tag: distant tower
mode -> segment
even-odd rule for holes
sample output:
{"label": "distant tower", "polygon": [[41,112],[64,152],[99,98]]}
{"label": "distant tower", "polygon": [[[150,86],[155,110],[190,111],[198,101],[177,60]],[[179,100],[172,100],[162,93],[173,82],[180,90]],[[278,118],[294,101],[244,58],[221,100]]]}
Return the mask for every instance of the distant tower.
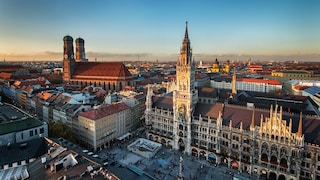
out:
{"label": "distant tower", "polygon": [[236,83],[236,67],[234,67],[234,70],[232,78],[232,94],[237,94]]}
{"label": "distant tower", "polygon": [[180,51],[180,57],[177,63],[176,68],[176,89],[173,93],[173,110],[174,114],[173,141],[173,149],[177,150],[184,151],[189,155],[191,155],[191,129],[192,115],[194,111],[196,102],[198,101],[198,93],[194,86],[195,78],[195,71],[196,69],[194,60],[192,58],[192,51],[188,34],[188,27],[186,22],[186,27],[185,34]]}
{"label": "distant tower", "polygon": [[228,73],[230,72],[230,61],[228,59],[225,65],[225,72]]}
{"label": "distant tower", "polygon": [[75,40],[76,44],[76,62],[86,62],[85,52],[84,39],[80,38],[78,38]]}
{"label": "distant tower", "polygon": [[220,71],[219,66],[219,62],[217,58],[213,64],[213,66],[211,72],[215,73],[219,73]]}
{"label": "distant tower", "polygon": [[74,53],[73,42],[73,38],[70,36],[68,35],[63,38],[64,44],[64,51],[63,68],[63,81],[70,81],[71,78],[74,71],[75,66]]}

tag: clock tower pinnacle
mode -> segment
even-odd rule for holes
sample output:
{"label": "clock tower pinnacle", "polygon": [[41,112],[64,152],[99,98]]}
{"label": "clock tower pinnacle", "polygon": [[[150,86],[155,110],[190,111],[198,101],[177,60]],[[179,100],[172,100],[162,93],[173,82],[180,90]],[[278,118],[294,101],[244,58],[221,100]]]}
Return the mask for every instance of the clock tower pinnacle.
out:
{"label": "clock tower pinnacle", "polygon": [[174,126],[173,130],[174,138],[174,149],[185,151],[189,156],[191,153],[191,129],[192,115],[196,104],[198,100],[198,93],[194,86],[195,78],[195,64],[192,59],[192,51],[189,38],[188,31],[188,22],[186,22],[186,26],[184,38],[182,44],[180,51],[180,55],[179,60],[176,66],[176,89],[173,93],[173,100],[174,122]]}

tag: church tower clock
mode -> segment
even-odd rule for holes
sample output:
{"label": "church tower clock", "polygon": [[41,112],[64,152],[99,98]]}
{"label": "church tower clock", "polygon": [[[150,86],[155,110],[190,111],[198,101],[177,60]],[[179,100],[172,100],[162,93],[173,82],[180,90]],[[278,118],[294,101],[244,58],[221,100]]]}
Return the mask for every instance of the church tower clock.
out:
{"label": "church tower clock", "polygon": [[194,61],[192,59],[192,50],[190,45],[190,41],[188,35],[188,24],[186,21],[186,27],[185,34],[180,51],[179,61],[176,66],[176,89],[173,93],[173,100],[174,122],[173,133],[174,145],[173,149],[184,151],[189,155],[191,154],[191,125],[193,112],[196,104],[198,100],[198,93],[194,86],[195,78],[195,69],[196,69]]}

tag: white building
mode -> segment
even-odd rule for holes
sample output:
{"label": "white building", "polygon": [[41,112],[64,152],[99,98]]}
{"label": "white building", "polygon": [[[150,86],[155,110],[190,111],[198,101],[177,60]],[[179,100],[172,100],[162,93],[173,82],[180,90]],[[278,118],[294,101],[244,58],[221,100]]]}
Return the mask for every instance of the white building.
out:
{"label": "white building", "polygon": [[[263,92],[267,93],[271,91],[275,91],[282,90],[282,86],[280,82],[276,80],[257,79],[249,78],[237,78],[237,80],[236,84],[237,90],[259,92]],[[232,83],[231,78],[221,77],[223,78],[216,78],[213,80],[211,80],[211,87],[215,88],[224,89],[232,89]]]}

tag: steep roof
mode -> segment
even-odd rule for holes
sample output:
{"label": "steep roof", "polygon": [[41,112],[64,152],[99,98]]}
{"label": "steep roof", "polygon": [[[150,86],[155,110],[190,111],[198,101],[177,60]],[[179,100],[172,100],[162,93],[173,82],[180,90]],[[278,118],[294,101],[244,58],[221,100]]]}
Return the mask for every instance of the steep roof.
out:
{"label": "steep roof", "polygon": [[74,76],[77,76],[77,78],[81,78],[81,76],[92,76],[111,77],[128,77],[132,76],[125,65],[121,62],[77,62],[76,68],[74,74]]}
{"label": "steep roof", "polygon": [[157,96],[153,97],[153,107],[161,108],[169,110],[173,110],[173,97],[171,96],[164,96],[160,97]]}
{"label": "steep roof", "polygon": [[220,110],[221,112],[223,108],[223,104],[222,103],[212,104],[208,104],[198,103],[195,108],[194,116],[199,116],[201,114],[202,117],[205,117],[216,118],[214,119],[218,118]]}
{"label": "steep roof", "polygon": [[[250,130],[250,126],[252,119],[252,117],[253,109],[247,108],[247,107],[232,105],[225,105],[222,116],[223,116],[223,125],[224,125],[228,126],[231,119],[232,121],[232,126],[238,128],[240,127],[240,122],[242,122],[242,125],[243,129],[248,130]],[[263,114],[263,117],[269,116],[269,111],[265,110],[257,109],[255,109],[254,118],[254,123],[256,126],[260,126],[260,122],[261,114]]]}
{"label": "steep roof", "polygon": [[217,96],[217,90],[213,88],[209,87],[203,87],[198,89],[198,93],[199,97],[203,97],[216,98]]}
{"label": "steep roof", "polygon": [[12,75],[11,73],[4,72],[0,72],[0,78],[3,79],[9,79],[13,76]]}
{"label": "steep roof", "polygon": [[86,112],[82,112],[78,115],[92,120],[97,120],[110,115],[113,114],[114,114],[127,109],[130,108],[129,106],[122,102],[121,103],[111,104],[110,105],[104,104],[99,107],[100,108],[94,109]]}

